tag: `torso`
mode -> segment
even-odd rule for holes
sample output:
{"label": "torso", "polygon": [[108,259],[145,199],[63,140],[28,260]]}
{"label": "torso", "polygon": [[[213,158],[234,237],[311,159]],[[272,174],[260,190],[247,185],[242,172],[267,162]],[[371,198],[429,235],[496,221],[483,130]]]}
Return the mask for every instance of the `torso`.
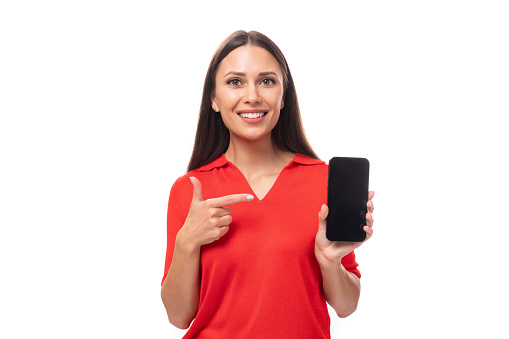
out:
{"label": "torso", "polygon": [[[259,177],[250,183],[260,196],[266,191],[263,199],[230,205],[233,220],[227,233],[215,242],[202,246],[200,254],[200,305],[195,318],[184,338],[226,338],[230,337],[249,338],[330,338],[330,321],[322,286],[322,277],[314,252],[318,212],[327,199],[327,165],[321,161],[298,156],[279,172]],[[248,182],[238,169],[223,156],[176,180],[170,196],[168,219],[168,248],[165,272],[169,270],[176,236],[188,214],[193,192],[188,176],[194,176],[202,182],[204,200],[232,194],[249,192]],[[347,270],[358,272],[353,251],[341,261]]]}

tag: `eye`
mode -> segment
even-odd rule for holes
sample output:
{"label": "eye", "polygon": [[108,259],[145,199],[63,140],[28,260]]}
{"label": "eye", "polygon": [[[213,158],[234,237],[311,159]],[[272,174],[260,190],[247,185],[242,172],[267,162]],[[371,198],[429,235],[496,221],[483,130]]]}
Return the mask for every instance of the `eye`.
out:
{"label": "eye", "polygon": [[231,80],[227,81],[227,84],[230,84],[234,86],[239,86],[241,84],[241,80],[237,78],[232,78],[234,79],[229,79]]}
{"label": "eye", "polygon": [[266,85],[271,85],[275,84],[275,80],[271,78],[264,78],[263,80],[262,78],[262,83]]}

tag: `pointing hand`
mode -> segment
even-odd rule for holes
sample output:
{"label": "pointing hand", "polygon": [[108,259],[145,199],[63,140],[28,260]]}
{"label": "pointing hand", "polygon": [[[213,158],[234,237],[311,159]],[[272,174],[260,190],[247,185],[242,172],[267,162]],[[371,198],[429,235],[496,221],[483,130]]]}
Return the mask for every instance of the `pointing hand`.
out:
{"label": "pointing hand", "polygon": [[217,240],[228,232],[230,223],[232,222],[231,209],[226,206],[242,202],[247,202],[253,200],[254,196],[247,194],[235,194],[204,200],[203,198],[201,181],[194,177],[189,177],[193,187],[193,195],[188,215],[184,224],[179,232],[178,237],[186,246],[191,246],[192,249],[197,249],[203,245],[211,243]]}

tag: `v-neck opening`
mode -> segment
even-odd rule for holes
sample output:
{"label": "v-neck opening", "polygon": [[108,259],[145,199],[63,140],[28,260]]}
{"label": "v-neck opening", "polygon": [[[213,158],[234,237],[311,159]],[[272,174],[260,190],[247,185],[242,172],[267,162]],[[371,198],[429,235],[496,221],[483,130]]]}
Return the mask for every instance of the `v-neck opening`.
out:
{"label": "v-neck opening", "polygon": [[292,159],[284,166],[278,174],[275,180],[265,195],[260,199],[253,189],[249,183],[249,182],[245,176],[240,170],[237,166],[234,165],[231,161],[227,160],[228,165],[229,165],[236,169],[238,172],[242,177],[245,183],[251,192],[250,193],[254,196],[257,201],[261,202],[266,201],[266,199],[271,193],[274,189],[274,188],[278,183],[280,181],[281,175],[294,161],[296,156],[297,156],[297,152]]}

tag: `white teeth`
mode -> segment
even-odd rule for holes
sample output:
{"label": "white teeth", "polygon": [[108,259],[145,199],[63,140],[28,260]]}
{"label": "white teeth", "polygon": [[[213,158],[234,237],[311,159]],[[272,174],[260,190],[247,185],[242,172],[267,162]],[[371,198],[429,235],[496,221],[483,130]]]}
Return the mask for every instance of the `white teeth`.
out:
{"label": "white teeth", "polygon": [[250,119],[259,118],[265,115],[265,113],[261,112],[257,113],[240,113],[239,115],[243,118],[248,118]]}

